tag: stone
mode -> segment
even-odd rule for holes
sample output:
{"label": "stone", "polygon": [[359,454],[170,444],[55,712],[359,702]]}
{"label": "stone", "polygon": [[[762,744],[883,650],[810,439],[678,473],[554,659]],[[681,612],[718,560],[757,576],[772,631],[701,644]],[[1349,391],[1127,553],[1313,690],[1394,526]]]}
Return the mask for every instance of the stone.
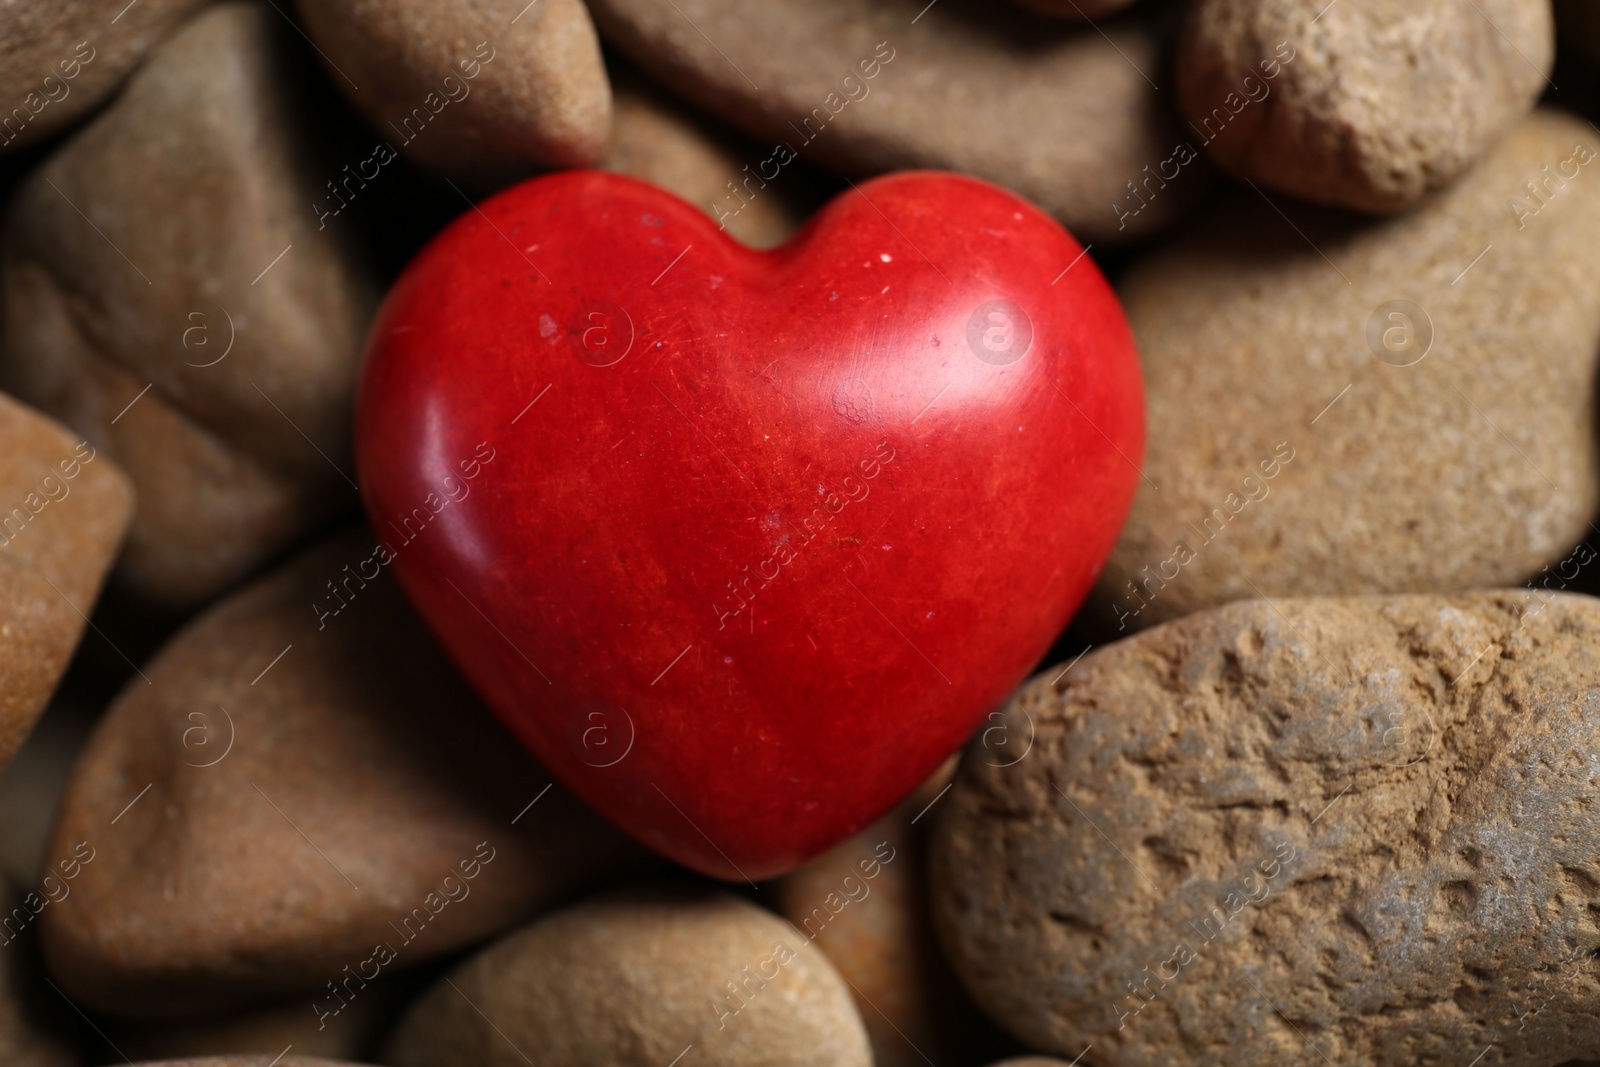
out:
{"label": "stone", "polygon": [[156,50],[112,105],[53,154],[31,175],[12,203],[0,252],[5,331],[0,343],[0,386],[74,428],[131,475],[140,498],[118,577],[143,597],[177,610],[191,610],[288,548],[331,515],[355,508],[347,443],[359,349],[376,294],[339,226],[320,229],[315,198],[339,168],[297,131],[320,105],[302,94],[310,61],[300,55],[292,27],[269,6],[228,2],[207,10]]}
{"label": "stone", "polygon": [[645,855],[558,788],[472,696],[406,604],[383,564],[406,546],[379,552],[375,535],[360,528],[321,545],[208,610],[179,632],[127,686],[98,726],[69,781],[50,854],[64,855],[82,841],[96,853],[77,875],[72,895],[40,916],[45,956],[60,986],[80,1004],[123,1018],[199,1017],[281,997],[301,997],[304,1015],[326,1025],[363,996],[368,984],[512,926],[614,873],[642,868]]}
{"label": "stone", "polygon": [[541,1067],[661,1067],[691,1048],[695,1062],[710,1067],[870,1067],[872,1060],[862,1023],[836,970],[784,921],[741,898],[702,886],[641,887],[590,900],[548,917],[489,946],[425,994],[400,1022],[381,1061],[399,1067],[506,1067],[536,1063]]}
{"label": "stone", "polygon": [[867,829],[771,885],[779,913],[825,954],[846,980],[871,1042],[874,1067],[920,1067],[928,1063],[980,1063],[1009,1045],[977,1011],[956,982],[938,946],[928,910],[926,887],[926,833],[955,769],[954,756],[901,805]]}
{"label": "stone", "polygon": [[0,606],[0,769],[12,760],[52,696],[84,631],[90,613],[129,526],[135,500],[129,480],[110,458],[79,435],[0,393]]}
{"label": "stone", "polygon": [[1122,632],[1237,599],[1279,595],[1438,592],[1516,584],[1568,555],[1600,505],[1595,386],[1600,347],[1600,249],[1585,236],[1600,227],[1600,138],[1587,123],[1542,110],[1524,120],[1482,164],[1410,214],[1379,221],[1281,203],[1285,216],[1250,190],[1216,209],[1203,225],[1129,269],[1118,288],[1146,371],[1148,435],[1143,479],[1126,527],[1093,599],[1109,629]]}
{"label": "stone", "polygon": [[339,3],[298,0],[296,10],[329,69],[329,76],[368,119],[385,142],[427,169],[483,192],[529,177],[541,168],[593,165],[604,155],[611,119],[611,98],[596,31],[581,0],[543,0],[520,11],[481,0],[345,0]]}
{"label": "stone", "polygon": [[1533,105],[1547,85],[1554,58],[1554,26],[1548,0],[1294,0],[1199,0],[1190,9],[1179,42],[1176,67],[1179,101],[1196,137],[1222,169],[1266,187],[1320,203],[1382,213],[1405,208],[1473,167]]}
{"label": "stone", "polygon": [[0,127],[0,151],[32,144],[75,124],[111,95],[148,51],[208,0],[146,0],[131,6],[124,0],[5,0],[0,3],[0,21],[7,29],[0,37]]}
{"label": "stone", "polygon": [[612,145],[604,168],[649,181],[697,205],[722,222],[727,234],[755,248],[770,248],[787,240],[806,218],[811,184],[797,174],[785,174],[787,181],[752,195],[737,186],[746,177],[746,168],[757,166],[769,153],[754,142],[714,129],[701,117],[669,102],[661,91],[631,78],[615,81],[615,116]]}
{"label": "stone", "polygon": [[1093,1043],[1095,1062],[1113,1067],[1167,1063],[1261,1067],[1312,1061],[1390,1066],[1471,1061],[1492,1044],[1497,1064],[1551,1067],[1600,1048],[1591,953],[1600,906],[1600,828],[1589,814],[1600,772],[1600,599],[1561,592],[1494,591],[1455,596],[1300,598],[1231,604],[1154,628],[1089,654],[1068,672],[1040,674],[1004,711],[1008,732],[1033,738],[1029,756],[1006,767],[967,754],[934,833],[931,867],[935,918],[954,967],[981,1005],[1029,1046],[1071,1058]]}
{"label": "stone", "polygon": [[[780,0],[754,5],[734,0],[595,0],[589,5],[605,39],[661,83],[772,148],[739,183],[757,196],[796,159],[831,167],[854,177],[901,169],[934,168],[967,172],[1005,185],[1054,215],[1082,242],[1110,242],[1151,234],[1178,215],[1206,190],[1205,164],[1191,155],[1181,165],[1172,158],[1181,137],[1154,80],[1162,75],[1160,19],[1155,12],[1139,12],[1098,29],[970,0],[950,0],[929,6],[925,0]],[[1132,184],[1167,163],[1172,179],[1157,195],[1135,200]]]}

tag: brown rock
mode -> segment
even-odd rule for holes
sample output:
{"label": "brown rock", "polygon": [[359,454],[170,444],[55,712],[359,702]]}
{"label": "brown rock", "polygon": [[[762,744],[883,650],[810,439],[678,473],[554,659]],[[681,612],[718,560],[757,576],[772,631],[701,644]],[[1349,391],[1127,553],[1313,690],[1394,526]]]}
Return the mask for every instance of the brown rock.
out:
{"label": "brown rock", "polygon": [[[445,661],[376,560],[373,534],[359,530],[329,542],[214,607],[176,635],[113,704],[78,763],[62,805],[52,855],[87,841],[97,854],[78,876],[72,896],[41,917],[46,956],[63,989],[83,1003],[123,1017],[197,1016],[278,996],[303,995],[306,1016],[324,1020],[361,996],[366,982],[478,940],[538,912],[642,854],[560,789],[489,716]],[[330,613],[332,588],[347,606]]]}
{"label": "brown rock", "polygon": [[0,36],[0,107],[0,150],[28,145],[73,124],[106,99],[150,49],[208,0],[145,0],[133,6],[125,0],[0,0],[0,21],[6,28]]}
{"label": "brown rock", "polygon": [[[1550,111],[1525,119],[1481,165],[1411,214],[1378,223],[1280,203],[1289,221],[1252,191],[1215,212],[1206,224],[1129,271],[1119,288],[1146,372],[1148,435],[1144,481],[1096,596],[1109,619],[1126,630],[1236,599],[1275,595],[1448,591],[1517,583],[1567,554],[1600,505],[1595,383],[1600,347],[1600,248],[1587,237],[1600,228],[1600,140],[1587,124]],[[1542,204],[1526,183],[1549,183]]]}
{"label": "brown rock", "polygon": [[916,1067],[929,1063],[978,1063],[1004,1050],[1007,1043],[976,1010],[955,981],[937,945],[927,906],[925,858],[926,834],[956,765],[953,757],[899,807],[867,829],[772,885],[780,914],[823,951],[847,982],[871,1041],[874,1067]]}
{"label": "brown rock", "polygon": [[788,924],[739,897],[697,886],[633,890],[591,900],[540,921],[486,948],[418,1001],[399,1026],[382,1061],[402,1067],[506,1067],[534,1062],[541,1067],[662,1067],[689,1049],[696,1062],[713,1067],[870,1067],[872,1061],[862,1024],[835,969]]}
{"label": "brown rock", "polygon": [[1101,242],[1147,234],[1163,225],[1203,191],[1202,162],[1193,162],[1143,207],[1131,197],[1131,183],[1171,158],[1178,135],[1154,84],[1162,64],[1155,17],[1138,14],[1097,28],[1069,24],[970,0],[870,0],[773,0],[756,6],[739,0],[593,0],[591,8],[606,39],[657,79],[712,113],[776,147],[751,169],[761,175],[779,171],[795,158],[827,165],[856,176],[907,168],[939,168],[969,172],[1010,187],[1052,213],[1082,240]]}
{"label": "brown rock", "polygon": [[759,180],[747,187],[740,185],[769,155],[770,149],[711,128],[703,119],[666,101],[660,90],[631,79],[618,81],[615,86],[615,119],[611,149],[605,168],[649,181],[693,203],[723,223],[729,235],[752,247],[769,248],[785,242],[805,219],[808,184],[803,176],[785,172],[782,180],[764,183]]}
{"label": "brown rock", "polygon": [[1506,591],[1466,595],[1295,599],[1238,603],[1150,630],[1090,654],[1056,682],[1050,673],[1025,686],[1005,713],[1009,731],[1034,737],[1030,756],[1007,768],[967,756],[935,832],[931,881],[938,927],[957,971],[986,1010],[1032,1046],[1071,1058],[1091,1043],[1096,1064],[1264,1067],[1311,1060],[1379,1066],[1470,1062],[1492,1044],[1497,1064],[1546,1067],[1594,1052],[1600,1037],[1591,955],[1600,903],[1600,828],[1589,814],[1600,769],[1600,599]]}
{"label": "brown rock", "polygon": [[1221,0],[1196,0],[1181,37],[1176,68],[1181,104],[1197,140],[1226,171],[1311,201],[1386,213],[1409,205],[1472,167],[1532,106],[1546,86],[1555,53],[1549,0]]}
{"label": "brown rock", "polygon": [[330,69],[330,75],[391,145],[427,168],[480,190],[497,188],[529,176],[540,167],[589,165],[605,153],[611,115],[610,93],[594,27],[581,0],[543,0],[520,11],[484,0],[346,0],[339,3],[299,0],[296,9]]}
{"label": "brown rock", "polygon": [[173,607],[193,607],[234,582],[352,501],[346,438],[360,346],[373,295],[332,226],[320,232],[312,201],[338,168],[312,151],[293,129],[314,105],[297,97],[304,64],[284,36],[295,32],[272,8],[230,2],[200,15],[154,53],[112,106],[47,160],[20,191],[10,212],[2,254],[6,333],[0,347],[0,384],[73,427],[129,472],[139,490],[138,509],[119,575],[145,597]]}
{"label": "brown rock", "polygon": [[87,618],[128,527],[134,497],[127,478],[108,457],[65,428],[0,393],[0,581],[0,768],[11,760],[50,699],[85,628]]}

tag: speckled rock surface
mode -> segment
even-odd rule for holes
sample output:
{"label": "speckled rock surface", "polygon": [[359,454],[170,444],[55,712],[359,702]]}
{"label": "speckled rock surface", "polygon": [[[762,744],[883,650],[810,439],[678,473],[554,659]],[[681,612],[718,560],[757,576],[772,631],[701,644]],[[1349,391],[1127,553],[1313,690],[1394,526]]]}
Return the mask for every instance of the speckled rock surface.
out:
{"label": "speckled rock surface", "polygon": [[337,1016],[361,991],[337,983],[391,973],[481,939],[569,896],[627,864],[643,865],[642,853],[572,799],[497,725],[450,668],[374,555],[374,535],[361,529],[324,544],[209,610],[180,632],[123,690],[81,755],[64,798],[51,856],[87,840],[98,853],[80,872],[70,897],[40,917],[46,957],[60,986],[81,1004],[125,1017],[194,1017],[280,996],[305,994],[305,1014]]}
{"label": "speckled rock surface", "polygon": [[[1600,339],[1600,248],[1588,236],[1600,229],[1600,135],[1580,120],[1541,110],[1523,121],[1481,165],[1413,213],[1382,222],[1282,204],[1293,224],[1248,190],[1195,231],[1133,267],[1118,287],[1140,350],[1148,390],[1145,479],[1095,598],[1111,627],[1124,631],[1236,599],[1266,595],[1446,591],[1518,583],[1568,555],[1600,504],[1595,385]],[[1541,199],[1523,183],[1545,183]]]}
{"label": "speckled rock surface", "polygon": [[144,0],[132,6],[125,0],[0,0],[0,23],[6,30],[0,37],[0,99],[7,110],[0,119],[0,151],[28,145],[70,126],[107,98],[151,48],[208,0]]}
{"label": "speckled rock surface", "polygon": [[[805,174],[789,172],[779,181],[761,183],[760,167],[771,151],[770,147],[710,128],[710,124],[669,102],[660,90],[627,77],[616,80],[613,140],[604,168],[649,181],[695,204],[722,223],[727,234],[753,247],[768,248],[783,243],[806,218],[810,185]],[[740,185],[754,172],[757,179],[748,187]]]}
{"label": "speckled rock surface", "polygon": [[1555,52],[1550,0],[1246,0],[1196,0],[1181,36],[1176,67],[1181,105],[1199,142],[1226,171],[1312,201],[1379,213],[1403,208],[1472,167],[1526,111],[1546,87]]}
{"label": "speckled rock surface", "polygon": [[594,26],[581,0],[543,0],[522,10],[488,0],[298,0],[295,7],[329,67],[329,77],[371,121],[378,136],[423,166],[482,192],[531,176],[540,167],[593,165],[605,153],[611,117],[611,98]]}
{"label": "speckled rock surface", "polygon": [[932,872],[936,920],[954,966],[982,1005],[1032,1046],[1070,1057],[1092,1041],[1097,1064],[1210,1064],[1258,1067],[1311,1060],[1382,1065],[1470,1062],[1492,1044],[1487,1063],[1550,1067],[1600,1048],[1600,966],[1592,956],[1600,910],[1600,830],[1591,814],[1600,772],[1600,599],[1519,591],[1440,597],[1305,598],[1241,603],[1183,619],[1094,652],[1052,685],[1053,670],[1026,686],[1006,712],[1012,731],[1033,734],[1031,754],[1010,768],[967,757],[935,832]]}
{"label": "speckled rock surface", "polygon": [[137,512],[119,574],[140,596],[173,608],[192,608],[243,577],[338,510],[354,507],[354,492],[344,477],[352,391],[366,321],[375,295],[333,226],[322,230],[313,204],[339,165],[309,149],[297,131],[313,104],[298,97],[304,66],[293,28],[268,6],[231,3],[207,10],[156,50],[111,107],[48,158],[19,191],[8,215],[0,271],[3,280],[5,334],[0,346],[0,386],[66,423],[129,473],[139,492]]}
{"label": "speckled rock surface", "polygon": [[871,1043],[874,1067],[916,1067],[929,1063],[974,1063],[1007,1052],[1011,1046],[979,1013],[955,981],[936,942],[927,901],[926,838],[957,762],[953,757],[900,805],[871,826],[771,885],[778,912],[826,955],[848,983]]}
{"label": "speckled rock surface", "polygon": [[684,1053],[711,1067],[872,1067],[867,1040],[845,984],[829,963],[784,921],[737,896],[697,887],[638,888],[583,902],[507,937],[475,956],[416,1003],[395,1032],[382,1062],[402,1067],[506,1067],[534,1062],[541,1067],[661,1067]]}
{"label": "speckled rock surface", "polygon": [[10,762],[50,699],[86,627],[86,621],[127,530],[134,503],[130,481],[107,456],[60,425],[0,393],[0,606],[0,769]]}
{"label": "speckled rock surface", "polygon": [[790,155],[856,176],[912,167],[963,170],[1009,187],[1053,214],[1081,240],[1104,242],[1147,234],[1167,223],[1205,190],[1204,161],[1195,160],[1172,172],[1183,174],[1144,206],[1132,198],[1127,184],[1170,157],[1180,134],[1158,90],[1162,61],[1155,18],[1138,10],[1093,28],[972,0],[869,0],[771,0],[758,6],[734,0],[596,0],[590,5],[604,38],[654,77],[711,113],[773,145],[765,173],[780,172]]}

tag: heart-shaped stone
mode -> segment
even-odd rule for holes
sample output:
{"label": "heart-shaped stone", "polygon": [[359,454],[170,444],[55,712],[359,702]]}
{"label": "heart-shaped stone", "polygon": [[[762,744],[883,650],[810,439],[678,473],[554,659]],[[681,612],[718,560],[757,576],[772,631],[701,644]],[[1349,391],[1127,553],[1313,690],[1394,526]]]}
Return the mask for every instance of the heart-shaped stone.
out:
{"label": "heart-shaped stone", "polygon": [[789,245],[759,253],[728,239],[697,209],[653,187],[618,175],[572,170],[517,186],[464,215],[417,257],[393,288],[371,336],[357,412],[358,480],[380,537],[372,567],[394,564],[402,584],[456,662],[517,735],[577,794],[646,844],[703,873],[750,880],[782,873],[867,824],[914,788],[1003,701],[1052,642],[1099,572],[1131,500],[1143,443],[1142,388],[1133,344],[1116,299],[1085,250],[1042,212],[1009,193],[968,177],[913,172],[868,182],[828,204]]}

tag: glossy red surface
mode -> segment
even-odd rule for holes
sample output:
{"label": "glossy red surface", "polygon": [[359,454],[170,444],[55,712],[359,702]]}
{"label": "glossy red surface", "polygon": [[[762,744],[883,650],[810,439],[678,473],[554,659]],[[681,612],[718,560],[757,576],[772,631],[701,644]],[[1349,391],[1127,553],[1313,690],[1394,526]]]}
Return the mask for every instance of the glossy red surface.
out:
{"label": "glossy red surface", "polygon": [[1107,556],[1132,498],[1143,444],[1143,395],[1133,342],[1113,293],[1079,245],[1042,212],[999,188],[961,176],[916,172],[872,180],[830,202],[787,247],[762,253],[737,245],[694,207],[632,178],[578,170],[527,182],[464,214],[415,259],[389,295],[371,336],[358,407],[358,477],[374,525],[408,594],[477,690],[562,782],[638,839],[687,866],[728,879],[761,879],[788,870],[868,823],[915,787],[1008,697],[1070,618]]}

